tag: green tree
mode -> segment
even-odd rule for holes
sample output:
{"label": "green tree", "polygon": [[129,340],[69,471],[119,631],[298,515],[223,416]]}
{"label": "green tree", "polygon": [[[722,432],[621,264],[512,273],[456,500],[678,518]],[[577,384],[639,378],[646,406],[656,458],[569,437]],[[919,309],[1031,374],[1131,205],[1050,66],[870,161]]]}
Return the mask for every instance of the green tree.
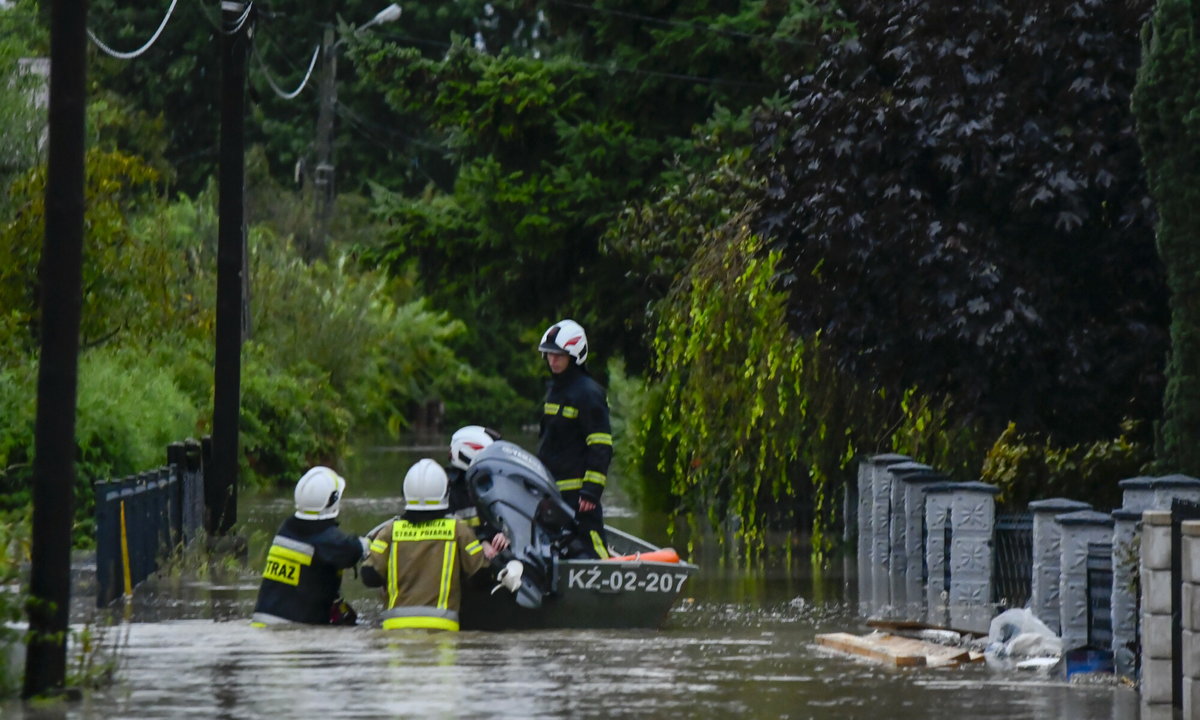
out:
{"label": "green tree", "polygon": [[784,253],[780,281],[790,294],[788,324],[804,337],[819,333],[840,367],[885,387],[911,387],[954,398],[957,406],[997,434],[1012,420],[1024,432],[1050,432],[1065,443],[1113,436],[1124,417],[1153,417],[1161,392],[1161,359],[1166,348],[1164,278],[1152,244],[1152,213],[1129,105],[1140,55],[1135,32],[1146,17],[1151,3],[1061,3],[1043,0],[994,3],[862,2],[841,5],[856,33],[830,35],[815,72],[798,71],[784,106],[762,114],[755,126],[760,150],[753,172],[768,180],[767,198],[753,225]]}
{"label": "green tree", "polygon": [[32,0],[22,0],[0,9],[0,187],[7,188],[12,181],[41,160],[43,139],[46,127],[44,104],[48,90],[48,78],[32,71],[29,61],[45,54],[46,35],[37,24],[36,3]]}
{"label": "green tree", "polygon": [[1143,60],[1133,98],[1133,109],[1137,119],[1137,136],[1142,149],[1151,192],[1158,210],[1157,247],[1166,269],[1166,279],[1170,292],[1170,339],[1162,419],[1157,439],[1157,463],[1169,471],[1200,475],[1200,449],[1195,441],[1200,431],[1200,222],[1196,209],[1200,204],[1200,43],[1197,38],[1200,10],[1188,0],[1158,0],[1153,18],[1142,31]]}

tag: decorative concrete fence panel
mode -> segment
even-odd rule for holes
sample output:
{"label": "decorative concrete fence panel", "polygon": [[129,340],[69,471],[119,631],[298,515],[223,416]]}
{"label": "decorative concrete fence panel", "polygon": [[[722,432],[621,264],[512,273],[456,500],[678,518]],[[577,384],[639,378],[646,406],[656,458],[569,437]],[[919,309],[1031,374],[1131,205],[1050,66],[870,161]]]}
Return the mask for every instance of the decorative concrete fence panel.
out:
{"label": "decorative concrete fence panel", "polygon": [[[995,495],[999,492],[995,486],[976,482],[931,484],[926,491],[926,549],[929,571],[928,596],[930,600],[929,614],[950,627],[986,631],[992,615],[992,536],[995,519]],[[950,546],[946,549],[944,530],[949,525]],[[934,603],[943,597],[944,606]],[[941,568],[941,575],[935,571],[935,566]]]}

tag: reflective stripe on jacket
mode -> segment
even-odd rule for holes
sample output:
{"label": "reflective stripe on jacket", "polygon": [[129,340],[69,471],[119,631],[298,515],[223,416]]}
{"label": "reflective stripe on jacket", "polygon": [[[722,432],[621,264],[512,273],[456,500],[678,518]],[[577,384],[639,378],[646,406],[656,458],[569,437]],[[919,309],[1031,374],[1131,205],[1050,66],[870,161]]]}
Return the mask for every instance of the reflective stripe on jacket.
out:
{"label": "reflective stripe on jacket", "polygon": [[557,482],[560,492],[580,491],[583,496],[598,502],[605,488],[613,450],[609,413],[604,389],[579,367],[572,365],[552,379],[543,406],[537,455]]}
{"label": "reflective stripe on jacket", "polygon": [[260,622],[267,618],[300,623],[325,624],[330,623],[330,607],[340,593],[342,570],[356,564],[362,558],[362,546],[358,537],[345,533],[337,527],[335,520],[303,520],[293,517],[285,520],[274,537],[267,556],[254,612]]}
{"label": "reflective stripe on jacket", "polygon": [[461,601],[461,586],[464,579],[489,566],[480,542],[466,522],[452,518],[443,518],[414,523],[400,517],[380,529],[371,540],[368,563],[385,581],[387,600],[383,618],[383,629],[413,628],[436,629],[455,631],[459,629],[458,613]]}

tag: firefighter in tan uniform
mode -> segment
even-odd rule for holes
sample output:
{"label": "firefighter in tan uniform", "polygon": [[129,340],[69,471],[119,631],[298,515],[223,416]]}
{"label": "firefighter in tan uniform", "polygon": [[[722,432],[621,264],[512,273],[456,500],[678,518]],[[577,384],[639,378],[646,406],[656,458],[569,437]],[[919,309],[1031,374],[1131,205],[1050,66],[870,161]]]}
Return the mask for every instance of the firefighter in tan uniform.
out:
{"label": "firefighter in tan uniform", "polygon": [[386,606],[382,616],[384,629],[409,628],[458,631],[462,583],[475,574],[488,568],[497,551],[491,542],[481,542],[466,521],[446,516],[448,509],[448,479],[446,473],[433,459],[422,459],[410,468],[404,480],[405,512],[398,518],[381,526],[369,536],[370,551],[362,573],[363,582],[369,587],[383,587],[386,597]]}

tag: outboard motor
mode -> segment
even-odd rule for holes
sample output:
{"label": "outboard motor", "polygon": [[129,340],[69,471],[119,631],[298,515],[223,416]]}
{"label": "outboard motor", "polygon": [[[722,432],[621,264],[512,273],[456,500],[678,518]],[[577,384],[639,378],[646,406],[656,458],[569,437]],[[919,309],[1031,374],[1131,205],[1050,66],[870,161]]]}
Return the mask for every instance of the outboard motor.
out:
{"label": "outboard motor", "polygon": [[554,564],[563,554],[576,529],[573,510],[564,500],[547,470],[535,456],[511,442],[497,441],[478,454],[467,470],[466,481],[474,495],[479,513],[485,522],[502,531],[510,541],[510,547],[505,551],[524,566],[516,598],[519,605],[528,608],[540,608],[543,596],[553,590]]}

